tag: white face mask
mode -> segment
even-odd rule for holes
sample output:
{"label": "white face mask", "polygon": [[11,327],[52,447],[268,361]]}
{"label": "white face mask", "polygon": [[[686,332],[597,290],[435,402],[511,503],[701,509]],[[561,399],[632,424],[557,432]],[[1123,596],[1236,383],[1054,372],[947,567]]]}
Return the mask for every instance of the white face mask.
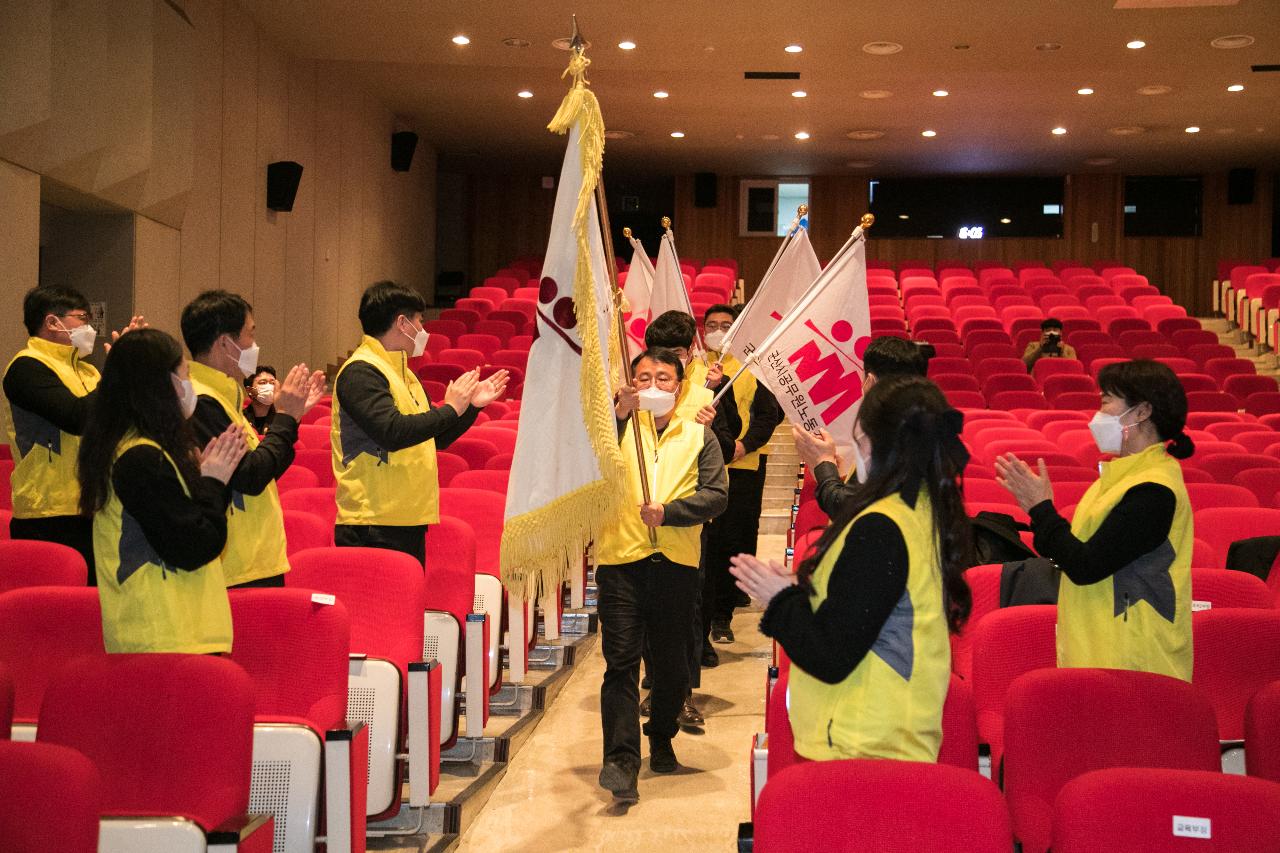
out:
{"label": "white face mask", "polygon": [[869,462],[855,446],[854,452],[856,481],[861,484],[865,484],[869,477]]}
{"label": "white face mask", "polygon": [[674,391],[665,391],[653,385],[638,392],[640,410],[652,412],[656,417],[666,416],[674,408],[676,395]]}
{"label": "white face mask", "polygon": [[256,343],[245,349],[240,349],[236,343],[228,337],[231,345],[237,349],[238,353],[237,364],[240,370],[245,377],[251,376],[256,372],[260,348]]}
{"label": "white face mask", "polygon": [[706,333],[705,342],[708,348],[717,352],[721,352],[726,333],[719,330]]}
{"label": "white face mask", "polygon": [[62,328],[69,336],[70,344],[75,347],[81,357],[87,357],[92,353],[96,340],[97,330],[87,323],[73,329]]}
{"label": "white face mask", "polygon": [[425,351],[429,337],[429,333],[423,328],[419,328],[414,335],[410,335],[402,331],[402,333],[413,341],[413,350],[411,354],[412,358],[420,357]]}
{"label": "white face mask", "polygon": [[182,379],[176,374],[172,374],[181,410],[184,418],[188,419],[195,413],[197,398],[192,382],[188,379]]}
{"label": "white face mask", "polygon": [[273,404],[276,390],[274,383],[262,385],[255,386],[255,402],[265,406],[269,406]]}
{"label": "white face mask", "polygon": [[1121,422],[1121,418],[1135,407],[1131,407],[1119,415],[1110,415],[1100,411],[1096,413],[1089,423],[1089,428],[1101,453],[1119,454],[1122,450],[1125,427]]}

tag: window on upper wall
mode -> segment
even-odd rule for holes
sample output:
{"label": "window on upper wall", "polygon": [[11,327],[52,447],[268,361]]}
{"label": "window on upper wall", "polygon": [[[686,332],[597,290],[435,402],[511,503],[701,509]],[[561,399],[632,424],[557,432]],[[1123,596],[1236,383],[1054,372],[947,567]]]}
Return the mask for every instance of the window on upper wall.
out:
{"label": "window on upper wall", "polygon": [[935,177],[931,178],[890,178],[869,181],[870,210],[877,217],[872,234],[876,238],[986,239],[1000,237],[1040,237],[1061,238],[1063,231],[1064,180],[1060,177]]}
{"label": "window on upper wall", "polygon": [[796,216],[796,210],[800,205],[809,203],[810,185],[808,179],[749,179],[740,181],[740,236],[752,236],[771,237],[785,236]]}
{"label": "window on upper wall", "polygon": [[1202,234],[1202,179],[1198,177],[1168,176],[1127,176],[1125,180],[1123,208],[1124,233],[1125,237],[1157,237],[1161,236],[1196,237]]}

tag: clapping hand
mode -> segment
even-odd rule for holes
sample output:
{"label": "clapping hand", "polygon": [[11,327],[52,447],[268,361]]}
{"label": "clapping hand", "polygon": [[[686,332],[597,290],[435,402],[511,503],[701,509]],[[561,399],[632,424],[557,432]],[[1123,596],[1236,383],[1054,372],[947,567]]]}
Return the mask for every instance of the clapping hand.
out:
{"label": "clapping hand", "polygon": [[496,372],[482,381],[479,381],[472,396],[471,405],[482,409],[490,403],[500,399],[505,392],[508,384],[510,375],[508,370],[503,369]]}
{"label": "clapping hand", "polygon": [[476,368],[463,374],[451,382],[447,387],[445,394],[444,404],[452,407],[458,415],[463,415],[471,402],[479,384],[478,375],[480,370]]}
{"label": "clapping hand", "polygon": [[104,343],[104,351],[109,353],[111,347],[120,337],[128,332],[148,327],[148,324],[143,315],[134,315],[129,324],[119,331],[113,331],[111,334],[111,341],[108,343]]}
{"label": "clapping hand", "polygon": [[228,483],[240,461],[248,450],[244,434],[241,429],[233,424],[229,426],[223,433],[210,440],[200,455],[200,467],[201,475],[215,479],[224,484]]}
{"label": "clapping hand", "polygon": [[298,364],[293,367],[279,384],[274,403],[276,410],[299,421],[309,407],[306,405],[310,388],[310,377],[307,366],[303,364]]}
{"label": "clapping hand", "polygon": [[776,561],[765,562],[752,555],[743,553],[730,558],[730,571],[737,580],[736,585],[743,591],[766,606],[779,592],[795,584],[796,578],[790,571]]}
{"label": "clapping hand", "polygon": [[820,429],[816,435],[793,425],[792,432],[799,455],[810,470],[823,462],[830,462],[840,468],[840,460],[837,454],[836,443],[825,429]]}
{"label": "clapping hand", "polygon": [[1038,460],[1039,473],[1034,472],[1028,465],[1011,453],[996,458],[995,465],[997,482],[1011,493],[1020,507],[1025,511],[1046,500],[1053,501],[1053,492],[1046,465],[1043,459]]}

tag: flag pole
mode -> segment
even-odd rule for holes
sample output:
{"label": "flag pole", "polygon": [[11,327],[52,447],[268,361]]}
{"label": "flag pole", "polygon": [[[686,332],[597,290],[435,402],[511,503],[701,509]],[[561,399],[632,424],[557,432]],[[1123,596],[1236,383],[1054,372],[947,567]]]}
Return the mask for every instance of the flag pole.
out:
{"label": "flag pole", "polygon": [[757,294],[762,290],[788,246],[797,233],[800,226],[800,220],[807,214],[809,209],[807,204],[802,204],[797,207],[797,216],[792,222],[787,234],[777,250],[764,275],[761,279],[761,284],[752,298],[748,300],[730,328],[726,333],[722,346],[722,351],[718,363],[722,363],[732,341],[734,335],[748,313]]}
{"label": "flag pole", "polygon": [[[624,384],[630,386],[633,380],[631,365],[628,355],[629,348],[622,308],[623,294],[617,280],[616,261],[602,173],[595,189],[607,269],[615,304],[616,330],[621,361],[621,371]],[[643,501],[647,505],[651,500],[643,443],[637,413],[633,412],[630,416],[636,451],[639,477]],[[655,528],[648,528],[651,545],[657,545],[657,536]],[[580,46],[574,49],[582,50]]]}
{"label": "flag pole", "polygon": [[690,315],[694,319],[695,329],[695,340],[702,351],[701,356],[704,366],[708,366],[708,360],[706,354],[707,350],[701,333],[698,329],[687,287],[685,286],[683,274],[671,229],[672,220],[665,215],[661,220],[661,224],[665,231],[663,238],[669,241],[677,277]]}

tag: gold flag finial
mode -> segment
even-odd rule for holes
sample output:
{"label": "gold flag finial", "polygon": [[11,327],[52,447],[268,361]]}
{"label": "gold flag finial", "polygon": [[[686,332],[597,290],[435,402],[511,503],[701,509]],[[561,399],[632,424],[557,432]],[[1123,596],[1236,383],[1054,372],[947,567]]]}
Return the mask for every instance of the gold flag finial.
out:
{"label": "gold flag finial", "polygon": [[664,229],[670,229],[672,220],[669,216],[665,216],[661,218],[661,224]]}
{"label": "gold flag finial", "polygon": [[632,234],[632,230],[628,227],[624,227],[623,230],[624,237],[631,238]]}
{"label": "gold flag finial", "polygon": [[873,226],[875,219],[874,215],[870,213],[866,213],[862,215],[860,222],[861,227],[865,230]]}
{"label": "gold flag finial", "polygon": [[797,208],[797,217],[802,218],[808,213],[809,208],[807,204],[800,204]]}

